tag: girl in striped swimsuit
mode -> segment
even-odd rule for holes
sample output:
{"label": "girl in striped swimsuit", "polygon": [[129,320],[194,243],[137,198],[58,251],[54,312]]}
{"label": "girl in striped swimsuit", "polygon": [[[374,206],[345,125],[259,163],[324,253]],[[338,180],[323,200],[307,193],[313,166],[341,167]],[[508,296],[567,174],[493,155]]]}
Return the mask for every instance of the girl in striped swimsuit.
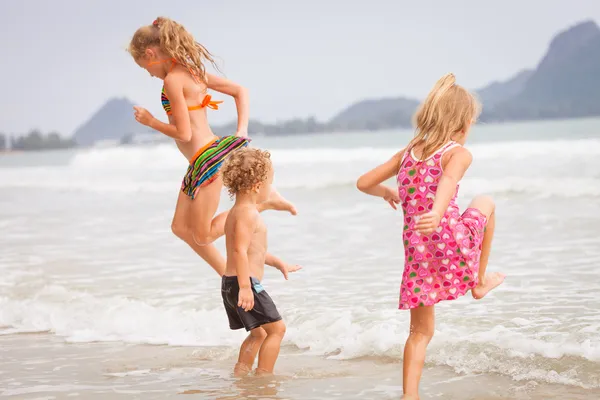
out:
{"label": "girl in striped swimsuit", "polygon": [[[247,146],[250,140],[247,135],[249,113],[247,92],[243,87],[226,79],[207,73],[203,62],[208,61],[214,66],[212,55],[180,24],[167,18],[159,17],[150,25],[139,28],[135,33],[129,45],[129,51],[138,65],[154,76],[164,81],[161,97],[163,107],[168,116],[169,123],[164,123],[156,119],[145,108],[135,107],[135,117],[137,121],[174,139],[177,146],[190,163],[183,180],[172,224],[173,233],[184,241],[222,277],[225,270],[225,260],[212,243],[223,234],[227,211],[215,216],[219,203],[222,186],[219,170],[223,162],[233,151]],[[235,100],[238,114],[237,134],[218,138],[213,134],[207,120],[206,108],[217,109],[221,101],[213,101],[208,89],[232,96]],[[259,205],[259,212],[270,209],[286,211],[296,215],[296,208],[273,190],[268,200]],[[291,266],[268,253],[266,263],[282,271],[296,270],[297,266]]]}

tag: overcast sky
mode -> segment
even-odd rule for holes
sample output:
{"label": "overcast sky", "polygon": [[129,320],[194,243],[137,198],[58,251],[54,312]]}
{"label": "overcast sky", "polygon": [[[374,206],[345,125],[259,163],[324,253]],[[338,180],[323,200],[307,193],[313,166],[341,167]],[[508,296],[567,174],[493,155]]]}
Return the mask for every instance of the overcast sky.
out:
{"label": "overcast sky", "polygon": [[[159,15],[170,17],[184,24],[218,59],[226,76],[250,88],[251,116],[268,122],[295,117],[315,116],[321,120],[328,119],[354,101],[365,98],[402,95],[422,98],[440,75],[450,71],[456,74],[460,83],[471,88],[483,86],[493,80],[504,79],[523,68],[534,67],[545,53],[553,34],[585,19],[600,21],[600,0],[509,0],[499,1],[463,0],[446,1],[352,0],[253,0],[249,1],[213,0],[176,1],[158,0],[14,0],[0,0],[0,51],[3,98],[0,110],[0,132],[17,133],[36,127],[69,135],[110,97],[127,97],[165,119],[160,104],[160,83],[138,67],[124,49],[138,26],[149,24]],[[210,111],[211,123],[227,122],[236,116],[232,99],[226,98],[226,104],[220,111]]]}

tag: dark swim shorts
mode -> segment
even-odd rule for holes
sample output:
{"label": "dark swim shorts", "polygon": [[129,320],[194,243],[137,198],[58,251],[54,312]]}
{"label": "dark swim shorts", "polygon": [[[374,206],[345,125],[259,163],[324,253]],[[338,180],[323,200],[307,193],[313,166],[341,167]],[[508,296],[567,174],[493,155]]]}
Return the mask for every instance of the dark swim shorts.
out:
{"label": "dark swim shorts", "polygon": [[254,305],[253,309],[247,312],[242,308],[238,306],[239,286],[237,276],[222,276],[222,286],[221,290],[224,306],[228,316],[230,329],[235,330],[244,328],[248,331],[269,323],[280,321],[282,318],[277,310],[273,301],[262,286],[257,278],[251,278],[251,288],[254,295]]}

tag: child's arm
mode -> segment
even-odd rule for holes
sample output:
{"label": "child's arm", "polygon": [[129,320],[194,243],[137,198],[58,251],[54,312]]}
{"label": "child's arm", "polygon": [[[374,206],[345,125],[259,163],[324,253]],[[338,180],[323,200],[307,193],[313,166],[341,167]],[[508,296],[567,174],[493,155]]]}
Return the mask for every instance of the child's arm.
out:
{"label": "child's arm", "polygon": [[236,136],[241,136],[243,137],[248,136],[249,112],[249,102],[247,89],[242,86],[227,79],[211,74],[207,74],[208,84],[208,88],[219,92],[225,94],[232,96],[235,100],[238,117],[238,122]]}
{"label": "child's arm", "polygon": [[471,164],[472,160],[472,155],[465,147],[460,147],[450,155],[439,183],[434,200],[433,207],[431,211],[422,215],[419,219],[415,226],[416,230],[424,234],[428,234],[434,231],[438,226],[442,217],[446,211],[451,200],[456,190],[456,186],[462,178],[464,174]]}
{"label": "child's arm", "polygon": [[381,183],[394,176],[398,173],[399,168],[405,149],[403,149],[385,163],[368,172],[360,177],[357,182],[357,188],[361,191],[370,195],[384,198],[395,210],[397,205],[400,201],[397,191],[382,184]]}
{"label": "child's arm", "polygon": [[275,268],[279,270],[283,274],[285,279],[288,280],[288,273],[295,272],[303,268],[298,265],[291,265],[286,263],[274,255],[266,252],[265,259],[265,264]]}
{"label": "child's arm", "polygon": [[183,82],[175,75],[168,75],[164,81],[164,88],[171,105],[171,109],[172,113],[170,117],[171,124],[160,121],[154,117],[146,110],[140,107],[134,107],[136,120],[141,123],[166,135],[176,140],[183,142],[190,142],[192,135],[191,124],[185,98],[183,92]]}
{"label": "child's arm", "polygon": [[251,288],[249,263],[247,254],[253,234],[256,228],[258,212],[238,212],[230,237],[232,238],[231,247],[231,251],[228,251],[229,262],[235,264],[238,283],[240,288],[239,293],[238,306],[247,311],[251,310],[254,305],[254,297]]}

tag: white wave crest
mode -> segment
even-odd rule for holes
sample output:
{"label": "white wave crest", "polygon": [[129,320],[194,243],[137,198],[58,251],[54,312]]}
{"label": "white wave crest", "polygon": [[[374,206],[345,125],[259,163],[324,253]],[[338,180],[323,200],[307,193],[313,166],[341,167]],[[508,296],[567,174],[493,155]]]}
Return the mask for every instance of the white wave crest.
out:
{"label": "white wave crest", "polygon": [[[51,285],[43,288],[34,296],[24,299],[0,298],[0,334],[12,334],[22,332],[52,332],[73,342],[116,341],[122,342],[192,346],[228,346],[235,349],[242,340],[243,333],[230,331],[223,309],[192,308],[181,304],[159,305],[120,296],[100,297],[65,289],[61,286]],[[513,327],[497,326],[489,331],[465,330],[467,326],[458,327],[451,325],[439,324],[429,352],[429,361],[435,364],[448,366],[459,372],[491,372],[505,374],[519,380],[530,379],[587,387],[600,387],[600,375],[573,373],[585,365],[588,370],[600,371],[600,343],[587,340],[577,342],[558,335],[552,338],[534,338]],[[293,345],[311,354],[338,359],[351,359],[368,356],[390,357],[401,360],[403,344],[408,334],[406,322],[398,319],[396,310],[373,311],[358,307],[352,310],[306,312],[298,311],[283,315],[289,328],[284,344]],[[553,366],[560,359],[561,372],[554,371]]]}

